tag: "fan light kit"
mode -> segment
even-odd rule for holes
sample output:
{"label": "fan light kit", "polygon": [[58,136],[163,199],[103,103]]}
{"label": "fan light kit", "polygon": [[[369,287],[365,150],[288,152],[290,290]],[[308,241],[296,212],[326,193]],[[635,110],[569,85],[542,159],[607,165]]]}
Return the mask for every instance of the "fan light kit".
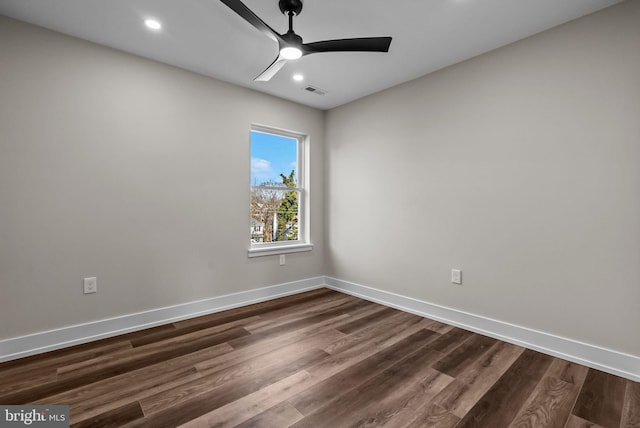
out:
{"label": "fan light kit", "polygon": [[145,20],[145,24],[149,29],[156,30],[156,31],[161,29],[162,27],[161,23],[159,21],[150,18]]}
{"label": "fan light kit", "polygon": [[282,13],[288,17],[289,30],[284,34],[279,34],[263,21],[239,0],[220,0],[247,22],[277,43],[279,47],[279,55],[254,81],[269,81],[284,65],[289,60],[296,60],[303,56],[317,53],[338,52],[388,52],[392,37],[371,37],[330,40],[308,43],[303,43],[303,38],[293,31],[293,18],[301,13],[303,5],[302,0],[279,0],[279,7]]}
{"label": "fan light kit", "polygon": [[294,60],[298,59],[302,56],[302,52],[299,48],[288,46],[290,47],[285,47],[280,50],[280,56],[285,59],[290,60]]}

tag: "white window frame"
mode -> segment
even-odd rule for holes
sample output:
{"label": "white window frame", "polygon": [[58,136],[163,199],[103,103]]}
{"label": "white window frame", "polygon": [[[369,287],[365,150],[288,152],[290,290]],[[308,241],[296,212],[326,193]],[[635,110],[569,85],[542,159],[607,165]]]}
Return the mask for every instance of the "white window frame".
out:
{"label": "white window frame", "polygon": [[[309,224],[308,170],[308,156],[307,158],[309,139],[308,135],[293,131],[281,129],[265,125],[253,124],[251,127],[251,131],[266,133],[294,139],[297,140],[297,184],[298,200],[298,240],[292,241],[281,241],[262,243],[252,243],[250,237],[248,238],[249,244],[248,257],[256,257],[308,251],[313,250],[313,244],[310,243]],[[259,186],[263,188],[277,190],[284,190],[283,187],[271,187]],[[251,191],[254,185],[250,182],[249,193],[249,200],[251,197]]]}

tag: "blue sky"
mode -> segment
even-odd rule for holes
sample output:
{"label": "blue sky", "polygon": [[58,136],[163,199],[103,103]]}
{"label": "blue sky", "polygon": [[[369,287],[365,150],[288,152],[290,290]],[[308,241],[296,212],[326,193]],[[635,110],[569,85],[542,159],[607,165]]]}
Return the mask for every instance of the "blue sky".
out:
{"label": "blue sky", "polygon": [[298,175],[297,166],[297,139],[285,137],[255,131],[251,131],[251,185],[260,184],[269,181],[282,183],[282,179],[279,174],[282,173],[288,176],[293,169],[295,173],[296,180]]}

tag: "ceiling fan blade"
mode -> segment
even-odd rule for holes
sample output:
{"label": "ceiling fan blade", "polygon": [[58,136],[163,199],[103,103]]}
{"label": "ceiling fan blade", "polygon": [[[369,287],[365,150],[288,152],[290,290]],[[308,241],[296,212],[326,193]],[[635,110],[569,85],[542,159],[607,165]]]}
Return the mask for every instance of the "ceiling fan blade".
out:
{"label": "ceiling fan blade", "polygon": [[348,51],[371,52],[388,52],[392,37],[368,37],[366,38],[361,38],[343,39],[322,41],[303,44],[303,48],[304,54],[320,53],[325,52],[343,52]]}
{"label": "ceiling fan blade", "polygon": [[260,75],[255,78],[254,81],[269,81],[285,64],[288,61],[280,56],[278,56],[269,67],[263,71]]}
{"label": "ceiling fan blade", "polygon": [[250,24],[273,40],[279,42],[283,41],[281,35],[274,30],[256,15],[245,5],[239,0],[220,0],[222,2],[244,19]]}

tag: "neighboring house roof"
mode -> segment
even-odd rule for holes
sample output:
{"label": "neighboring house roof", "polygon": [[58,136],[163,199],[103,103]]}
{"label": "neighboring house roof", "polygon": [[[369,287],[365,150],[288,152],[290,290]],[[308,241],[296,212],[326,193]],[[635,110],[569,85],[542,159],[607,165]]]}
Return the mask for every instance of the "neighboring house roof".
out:
{"label": "neighboring house roof", "polygon": [[264,226],[264,223],[254,218],[251,218],[251,220],[250,224],[252,227],[259,226]]}

